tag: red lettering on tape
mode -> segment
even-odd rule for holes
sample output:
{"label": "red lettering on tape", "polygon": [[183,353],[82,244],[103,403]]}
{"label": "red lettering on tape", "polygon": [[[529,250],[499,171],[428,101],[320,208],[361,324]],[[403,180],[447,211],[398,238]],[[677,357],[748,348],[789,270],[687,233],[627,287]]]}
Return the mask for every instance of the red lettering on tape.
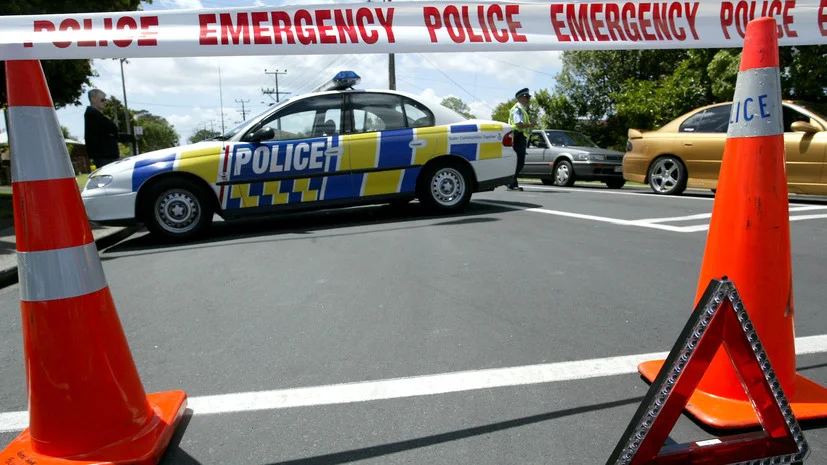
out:
{"label": "red lettering on tape", "polygon": [[199,14],[199,45],[217,45],[218,41],[217,37],[213,35],[217,31],[210,29],[209,25],[217,23],[215,14]]}
{"label": "red lettering on tape", "polygon": [[820,5],[818,11],[818,24],[820,32],[822,36],[827,36],[827,0],[821,0]]}

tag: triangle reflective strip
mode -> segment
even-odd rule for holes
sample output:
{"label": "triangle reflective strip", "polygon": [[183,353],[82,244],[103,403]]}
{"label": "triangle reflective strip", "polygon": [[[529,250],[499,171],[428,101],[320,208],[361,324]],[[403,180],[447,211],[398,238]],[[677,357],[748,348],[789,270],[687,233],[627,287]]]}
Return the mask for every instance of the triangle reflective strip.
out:
{"label": "triangle reflective strip", "polygon": [[[712,279],[661,369],[609,459],[607,465],[703,464],[708,465],[753,464],[781,464],[800,462],[809,454],[809,448],[801,430],[733,282],[725,279]],[[722,343],[760,420],[764,431],[726,436],[716,439],[680,444],[662,448],[671,431],[710,364]]]}

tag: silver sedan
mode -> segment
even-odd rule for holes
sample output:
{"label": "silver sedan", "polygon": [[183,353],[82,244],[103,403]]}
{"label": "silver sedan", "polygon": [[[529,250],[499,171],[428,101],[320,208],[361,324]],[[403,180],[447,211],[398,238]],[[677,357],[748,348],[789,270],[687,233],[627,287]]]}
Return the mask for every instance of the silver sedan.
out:
{"label": "silver sedan", "polygon": [[603,181],[609,188],[616,189],[621,188],[625,183],[622,171],[622,162],[624,153],[601,148],[585,135],[574,131],[549,129],[531,131],[524,168],[520,171],[520,177],[539,178],[545,185],[571,186],[577,181]]}

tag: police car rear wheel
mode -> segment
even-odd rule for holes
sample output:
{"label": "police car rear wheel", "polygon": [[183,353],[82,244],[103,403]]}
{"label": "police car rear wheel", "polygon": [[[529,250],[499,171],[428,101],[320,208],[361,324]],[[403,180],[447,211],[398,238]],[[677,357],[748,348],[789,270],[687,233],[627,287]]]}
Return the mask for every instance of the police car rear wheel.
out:
{"label": "police car rear wheel", "polygon": [[422,185],[420,199],[429,209],[439,211],[455,211],[464,208],[470,200],[471,191],[470,186],[471,180],[467,168],[452,163],[435,165],[425,173],[424,181],[428,183]]}
{"label": "police car rear wheel", "polygon": [[209,223],[212,217],[212,209],[203,192],[198,186],[187,180],[181,179],[171,180],[163,180],[151,188],[147,206],[149,207],[144,216],[147,227],[153,232],[169,238],[186,238],[194,236],[203,230]]}

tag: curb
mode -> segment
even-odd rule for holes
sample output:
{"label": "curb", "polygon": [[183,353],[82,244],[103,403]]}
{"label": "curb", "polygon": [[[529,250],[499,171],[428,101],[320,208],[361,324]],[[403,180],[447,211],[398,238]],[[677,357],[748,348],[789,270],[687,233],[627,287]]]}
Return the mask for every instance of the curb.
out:
{"label": "curb", "polygon": [[[142,226],[134,226],[124,227],[118,231],[108,235],[99,238],[95,240],[96,247],[99,251],[114,245],[141,230]],[[6,269],[0,270],[0,289],[16,284],[19,280],[18,271],[18,267],[14,266]]]}

